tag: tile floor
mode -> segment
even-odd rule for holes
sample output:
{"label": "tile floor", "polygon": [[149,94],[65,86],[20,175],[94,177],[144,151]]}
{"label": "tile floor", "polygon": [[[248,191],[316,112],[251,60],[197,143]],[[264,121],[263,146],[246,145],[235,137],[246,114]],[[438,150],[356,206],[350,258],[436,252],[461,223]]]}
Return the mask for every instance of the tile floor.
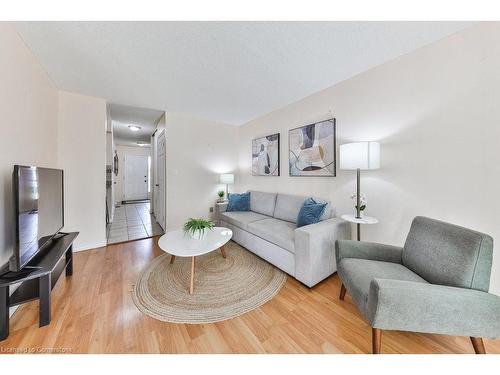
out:
{"label": "tile floor", "polygon": [[154,216],[150,214],[150,202],[142,202],[138,203],[123,204],[119,207],[115,208],[115,212],[113,222],[107,226],[107,244],[145,238],[165,233],[156,221]]}

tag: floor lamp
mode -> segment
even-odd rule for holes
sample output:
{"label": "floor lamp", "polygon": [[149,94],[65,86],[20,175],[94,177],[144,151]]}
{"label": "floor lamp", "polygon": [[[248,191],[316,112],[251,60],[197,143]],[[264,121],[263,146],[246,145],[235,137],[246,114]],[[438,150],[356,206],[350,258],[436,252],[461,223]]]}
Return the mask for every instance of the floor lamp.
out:
{"label": "floor lamp", "polygon": [[230,184],[234,184],[234,174],[221,174],[220,177],[220,183],[222,184],[226,184],[226,199],[228,199],[228,185]]}
{"label": "floor lamp", "polygon": [[[357,142],[353,143],[348,143],[340,146],[340,169],[349,170],[357,170],[357,182],[356,195],[357,199],[356,204],[356,219],[361,219],[361,209],[360,199],[361,195],[360,186],[360,180],[361,170],[371,170],[380,168],[380,146],[378,142]],[[359,223],[358,225],[358,237],[359,235]]]}

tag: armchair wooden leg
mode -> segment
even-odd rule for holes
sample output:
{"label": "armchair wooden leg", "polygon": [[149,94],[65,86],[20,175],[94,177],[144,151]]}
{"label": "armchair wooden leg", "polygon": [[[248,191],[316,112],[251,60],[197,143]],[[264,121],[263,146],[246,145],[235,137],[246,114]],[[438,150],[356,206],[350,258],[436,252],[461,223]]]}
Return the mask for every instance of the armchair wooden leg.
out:
{"label": "armchair wooden leg", "polygon": [[470,337],[471,342],[474,348],[476,354],[486,354],[486,352],[484,344],[482,338],[474,337]]}
{"label": "armchair wooden leg", "polygon": [[342,282],[341,287],[339,298],[340,300],[344,300],[345,295],[346,293],[346,289],[343,283]]}
{"label": "armchair wooden leg", "polygon": [[380,354],[381,348],[381,342],[382,334],[382,330],[376,328],[372,328],[372,354]]}

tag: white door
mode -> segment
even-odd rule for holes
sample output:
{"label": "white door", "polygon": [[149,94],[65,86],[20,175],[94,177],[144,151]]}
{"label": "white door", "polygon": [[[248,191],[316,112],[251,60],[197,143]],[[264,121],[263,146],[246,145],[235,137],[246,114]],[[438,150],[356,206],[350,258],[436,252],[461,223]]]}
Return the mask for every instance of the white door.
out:
{"label": "white door", "polygon": [[166,215],[165,211],[166,209],[165,203],[166,195],[165,197],[166,185],[165,187],[166,180],[165,176],[166,170],[166,145],[165,132],[163,131],[158,137],[157,162],[157,192],[158,190],[157,199],[157,205],[155,209],[156,218],[161,227],[165,231],[166,222],[165,219]]}
{"label": "white door", "polygon": [[124,162],[124,200],[143,200],[148,199],[148,156],[130,155],[125,155]]}

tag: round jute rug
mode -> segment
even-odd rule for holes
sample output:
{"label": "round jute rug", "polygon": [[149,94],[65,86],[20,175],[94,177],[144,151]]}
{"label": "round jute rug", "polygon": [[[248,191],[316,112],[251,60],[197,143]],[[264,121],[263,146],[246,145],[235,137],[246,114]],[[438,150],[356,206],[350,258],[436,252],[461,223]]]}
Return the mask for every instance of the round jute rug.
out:
{"label": "round jute rug", "polygon": [[236,317],[252,310],[262,305],[274,297],[279,291],[286,280],[286,274],[280,270],[230,240],[225,246],[227,256],[225,260],[219,251],[214,251],[210,253],[196,258],[196,264],[194,288],[194,294],[190,295],[189,290],[191,259],[177,257],[174,263],[170,265],[170,256],[166,253],[154,259],[140,275],[132,292],[133,301],[140,311],[158,320],[175,323],[189,323],[196,324],[216,322]]}

